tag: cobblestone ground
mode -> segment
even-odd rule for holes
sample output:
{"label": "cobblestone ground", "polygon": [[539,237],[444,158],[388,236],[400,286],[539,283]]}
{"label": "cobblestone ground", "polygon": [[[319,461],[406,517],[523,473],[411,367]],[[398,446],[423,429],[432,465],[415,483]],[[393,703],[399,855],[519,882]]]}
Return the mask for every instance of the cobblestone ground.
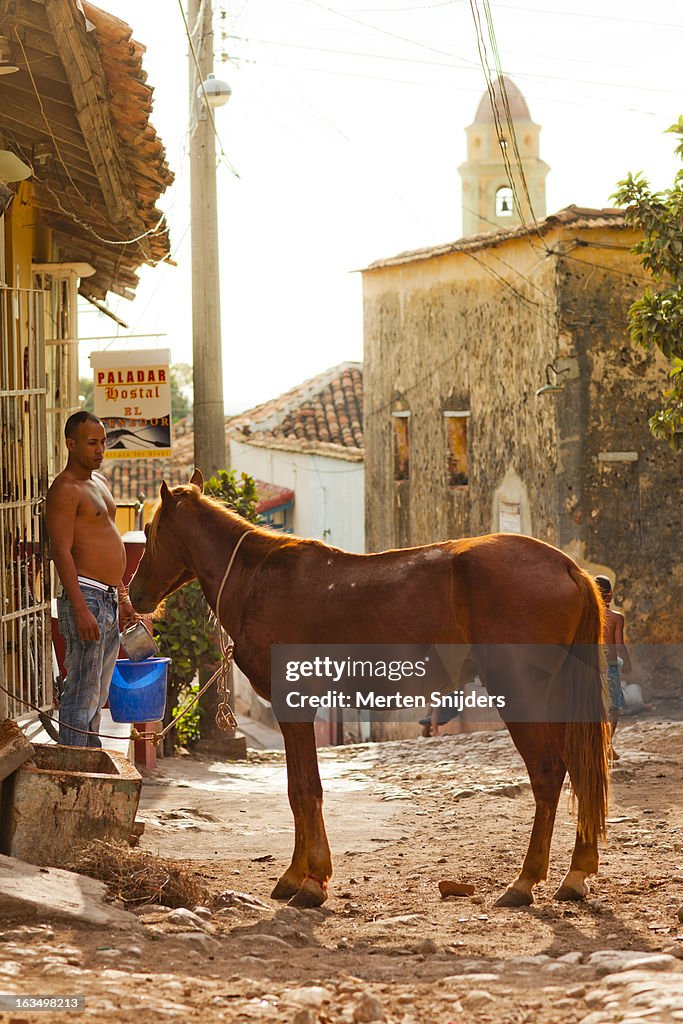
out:
{"label": "cobblestone ground", "polygon": [[[614,773],[608,844],[589,898],[579,906],[552,902],[552,894],[567,865],[573,840],[573,822],[567,800],[560,803],[549,882],[540,887],[535,905],[524,910],[496,909],[494,902],[519,865],[528,839],[533,805],[524,769],[505,732],[331,749],[320,755],[335,871],[328,902],[318,911],[298,911],[273,903],[267,894],[287,861],[292,839],[282,755],[265,753],[235,765],[188,758],[167,759],[145,784],[141,813],[147,824],[142,846],[164,855],[188,858],[219,900],[196,912],[157,910],[131,916],[131,929],[120,932],[68,929],[54,924],[0,923],[0,993],[85,995],[85,1013],[32,1012],[22,1007],[0,1013],[0,1021],[27,1022],[91,1019],[126,1022],[169,1021],[335,1024],[381,1021],[400,1024],[478,1024],[488,1021],[542,1024],[663,1024],[683,1019],[683,926],[678,915],[683,899],[682,724],[652,720],[621,726],[617,737],[621,758]],[[437,883],[445,877],[474,884],[474,896],[441,901]]]}

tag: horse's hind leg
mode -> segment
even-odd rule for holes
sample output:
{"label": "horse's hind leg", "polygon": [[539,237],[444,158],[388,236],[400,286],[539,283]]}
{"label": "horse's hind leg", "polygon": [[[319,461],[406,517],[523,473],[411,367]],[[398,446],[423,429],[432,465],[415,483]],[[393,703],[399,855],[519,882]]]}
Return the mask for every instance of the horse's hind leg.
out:
{"label": "horse's hind leg", "polygon": [[548,725],[528,723],[508,723],[508,728],[516,747],[525,761],[536,805],[534,821],[527,853],[520,873],[496,902],[496,906],[513,907],[533,904],[533,886],[547,877],[551,841],[557,807],[566,771],[553,733]]}
{"label": "horse's hind leg", "polygon": [[584,899],[589,890],[585,882],[586,875],[597,873],[599,861],[597,836],[590,842],[580,838],[577,832],[570,868],[554,895],[555,899],[562,901],[578,901]]}
{"label": "horse's hind leg", "polygon": [[313,724],[309,722],[283,723],[281,727],[285,744],[288,781],[288,795],[295,822],[295,845],[291,863],[279,880],[272,893],[272,898],[281,899],[291,897],[290,905],[302,907],[320,906],[327,898],[327,883],[332,874],[331,857],[322,814],[322,788],[319,774]]}

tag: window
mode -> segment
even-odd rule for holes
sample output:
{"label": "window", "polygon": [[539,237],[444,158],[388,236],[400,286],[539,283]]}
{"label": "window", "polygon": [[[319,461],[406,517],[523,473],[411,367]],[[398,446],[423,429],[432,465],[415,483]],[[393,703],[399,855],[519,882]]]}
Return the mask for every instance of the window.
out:
{"label": "window", "polygon": [[511,217],[514,212],[514,205],[512,189],[508,186],[503,186],[496,191],[495,198],[495,212],[497,217]]}
{"label": "window", "polygon": [[447,464],[446,466],[448,485],[452,487],[469,485],[468,459],[468,420],[470,415],[469,411],[450,411],[444,413]]}
{"label": "window", "polygon": [[408,480],[410,471],[410,412],[406,411],[392,412],[393,430],[394,464],[394,477],[396,481]]}

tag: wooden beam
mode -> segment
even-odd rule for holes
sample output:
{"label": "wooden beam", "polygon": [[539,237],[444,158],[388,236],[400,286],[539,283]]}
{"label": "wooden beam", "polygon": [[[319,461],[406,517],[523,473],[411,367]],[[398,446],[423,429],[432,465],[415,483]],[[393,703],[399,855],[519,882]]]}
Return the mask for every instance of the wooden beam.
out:
{"label": "wooden beam", "polygon": [[133,181],[121,151],[110,108],[108,85],[94,41],[87,36],[81,15],[71,0],[44,0],[48,21],[55,38],[60,42],[60,54],[74,99],[77,119],[86,143],[101,186],[107,210],[113,224],[135,232],[144,232],[145,226],[139,215]]}

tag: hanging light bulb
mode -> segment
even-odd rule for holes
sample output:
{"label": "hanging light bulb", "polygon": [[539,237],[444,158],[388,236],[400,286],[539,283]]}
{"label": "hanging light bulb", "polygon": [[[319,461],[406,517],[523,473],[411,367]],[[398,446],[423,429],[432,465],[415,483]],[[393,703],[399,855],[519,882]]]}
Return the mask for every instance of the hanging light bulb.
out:
{"label": "hanging light bulb", "polygon": [[8,38],[0,35],[0,75],[8,75],[19,71],[18,67],[10,63],[11,59],[11,52]]}

